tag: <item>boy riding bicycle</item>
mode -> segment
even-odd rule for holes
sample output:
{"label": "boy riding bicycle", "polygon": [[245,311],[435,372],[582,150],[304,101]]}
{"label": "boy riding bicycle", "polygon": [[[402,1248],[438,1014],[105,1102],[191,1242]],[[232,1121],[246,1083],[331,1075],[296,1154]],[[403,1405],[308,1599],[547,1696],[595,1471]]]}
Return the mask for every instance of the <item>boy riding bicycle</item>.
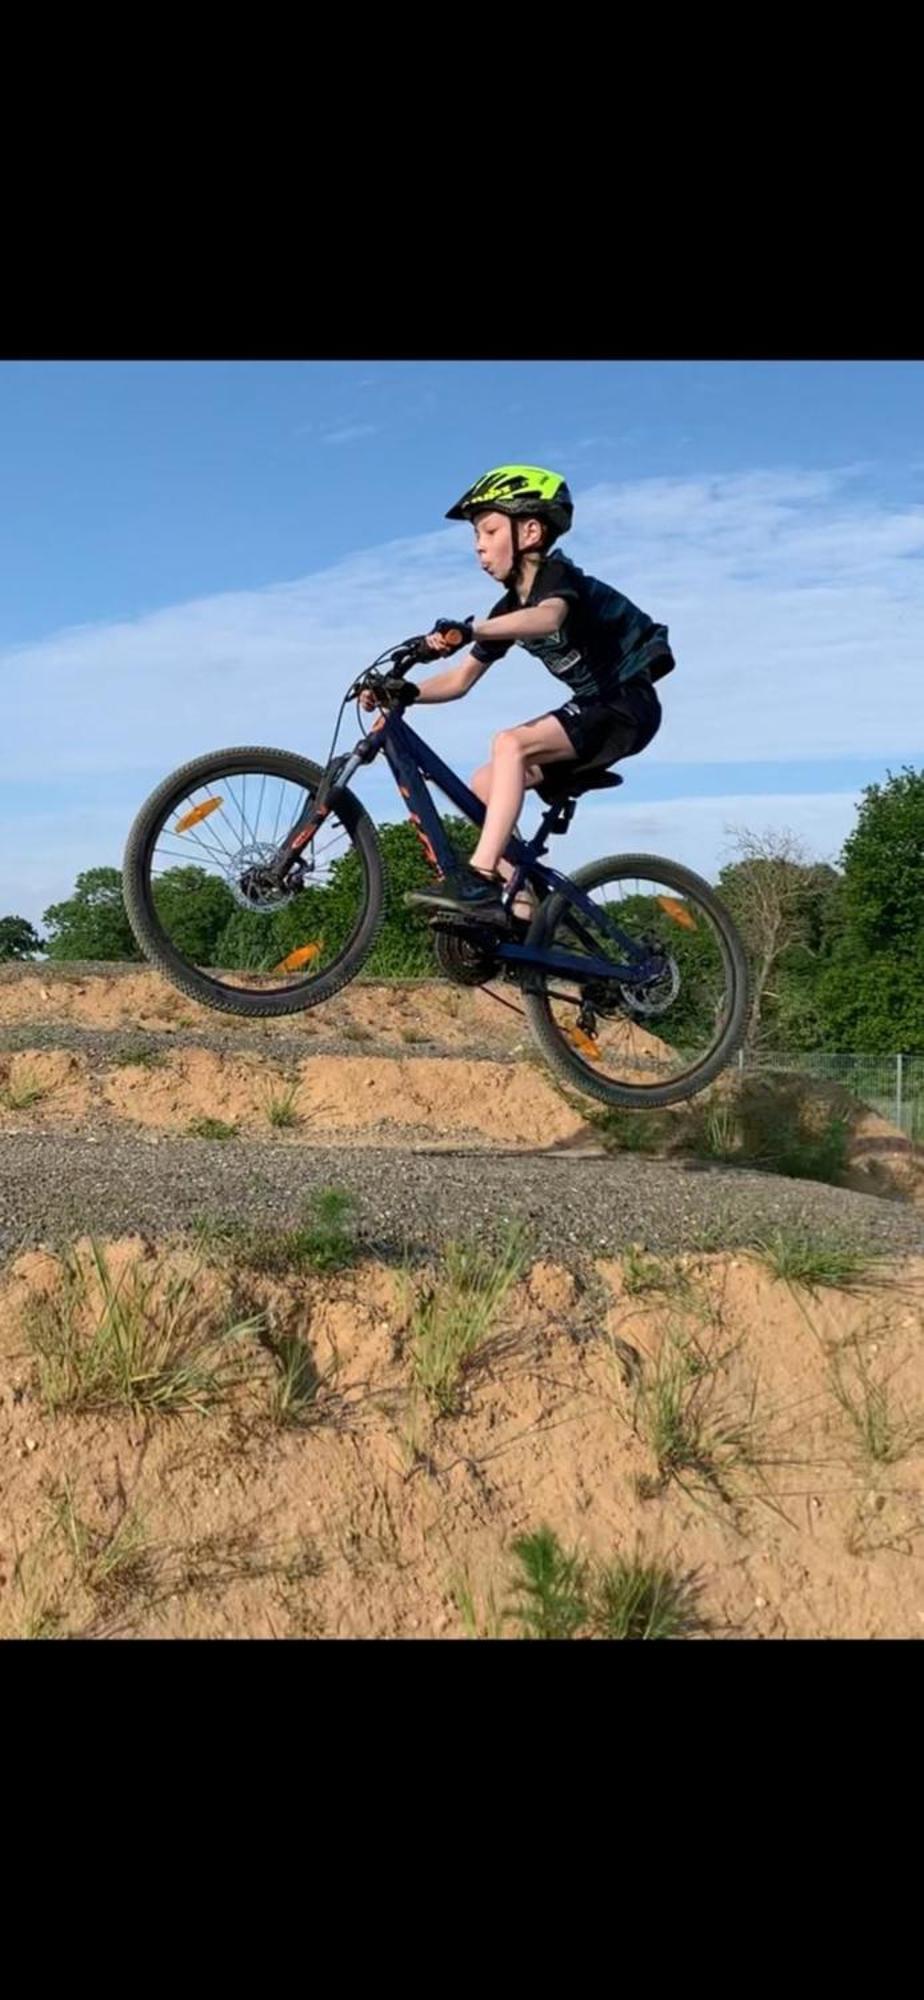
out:
{"label": "boy riding bicycle", "polygon": [[[415,697],[425,703],[458,700],[517,642],[569,688],[571,697],[559,708],[497,734],[490,759],[469,781],[487,810],[472,859],[446,878],[408,895],[409,901],[498,923],[508,920],[501,889],[513,872],[504,855],[527,789],[541,785],[548,766],[571,760],[582,770],[607,767],[646,748],[660,727],[661,706],[653,684],[675,666],[665,627],[656,623],[616,589],[587,575],[552,545],[573,525],[573,501],[563,477],[542,468],[507,465],[488,472],[449,510],[446,519],[471,521],[480,567],[504,586],[504,593],[484,620],[456,621],[457,630],[447,637],[443,619],[426,642],[435,655],[448,655],[467,643],[471,648],[461,664],[420,684]],[[530,905],[517,899],[513,914],[528,916]],[[375,706],[375,695],[368,691],[360,699],[367,710]]]}

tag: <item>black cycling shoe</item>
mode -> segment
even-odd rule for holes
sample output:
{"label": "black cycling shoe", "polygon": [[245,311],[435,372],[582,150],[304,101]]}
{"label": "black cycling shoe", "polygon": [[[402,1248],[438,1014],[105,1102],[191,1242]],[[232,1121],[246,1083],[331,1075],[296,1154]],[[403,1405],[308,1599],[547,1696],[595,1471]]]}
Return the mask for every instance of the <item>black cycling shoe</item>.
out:
{"label": "black cycling shoe", "polygon": [[501,885],[497,877],[489,877],[465,864],[443,880],[432,883],[418,890],[405,892],[405,904],[419,904],[431,909],[445,909],[472,919],[506,925],[508,921],[507,912],[501,900]]}

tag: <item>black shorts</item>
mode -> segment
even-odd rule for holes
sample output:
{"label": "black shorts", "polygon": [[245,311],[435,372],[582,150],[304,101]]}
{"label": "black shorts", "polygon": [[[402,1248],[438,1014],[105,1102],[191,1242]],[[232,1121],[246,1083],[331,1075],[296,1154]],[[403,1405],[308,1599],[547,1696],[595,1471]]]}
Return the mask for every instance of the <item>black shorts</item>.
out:
{"label": "black shorts", "polygon": [[[661,723],[661,704],[652,684],[646,680],[624,688],[605,702],[591,697],[577,697],[551,712],[561,724],[574,749],[576,759],[583,768],[606,768],[619,760],[639,753],[651,742]],[[549,764],[550,772],[557,767]]]}

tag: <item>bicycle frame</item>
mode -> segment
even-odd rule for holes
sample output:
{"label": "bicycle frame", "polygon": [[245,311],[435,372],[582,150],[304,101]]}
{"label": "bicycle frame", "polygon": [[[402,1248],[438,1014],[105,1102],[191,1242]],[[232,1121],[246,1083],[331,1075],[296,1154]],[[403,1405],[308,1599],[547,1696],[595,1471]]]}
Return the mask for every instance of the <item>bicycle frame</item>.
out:
{"label": "bicycle frame", "polygon": [[[283,869],[307,845],[334,806],[338,790],[346,786],[356,770],[384,754],[429,862],[442,877],[450,873],[460,860],[448,837],[427,787],[432,782],[476,827],[484,823],[485,805],[404,720],[400,711],[394,708],[363,737],[350,754],[329,765],[313,802],[309,802],[279,852],[275,869]],[[574,912],[571,925],[592,954],[594,945],[577,919],[581,913],[608,932],[627,955],[627,963],[533,947],[499,936],[491,951],[503,963],[553,972],[583,984],[602,979],[640,985],[658,977],[664,962],[619,929],[577,886],[557,871],[542,865],[538,857],[546,851],[549,834],[568,825],[563,803],[549,807],[533,837],[526,843],[513,834],[504,853],[516,872],[504,892],[504,902],[511,902],[525,880],[538,886],[547,895],[554,892],[568,902]]]}

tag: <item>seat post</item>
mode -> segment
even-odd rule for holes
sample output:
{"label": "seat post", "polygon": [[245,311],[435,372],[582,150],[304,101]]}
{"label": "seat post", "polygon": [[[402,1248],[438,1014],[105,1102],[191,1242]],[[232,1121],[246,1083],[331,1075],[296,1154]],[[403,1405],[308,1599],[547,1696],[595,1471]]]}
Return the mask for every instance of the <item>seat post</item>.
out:
{"label": "seat post", "polygon": [[550,835],[564,833],[570,825],[576,808],[576,801],[572,799],[559,800],[547,808],[539,825],[531,839],[526,845],[526,853],[533,859],[540,858],[547,850]]}

